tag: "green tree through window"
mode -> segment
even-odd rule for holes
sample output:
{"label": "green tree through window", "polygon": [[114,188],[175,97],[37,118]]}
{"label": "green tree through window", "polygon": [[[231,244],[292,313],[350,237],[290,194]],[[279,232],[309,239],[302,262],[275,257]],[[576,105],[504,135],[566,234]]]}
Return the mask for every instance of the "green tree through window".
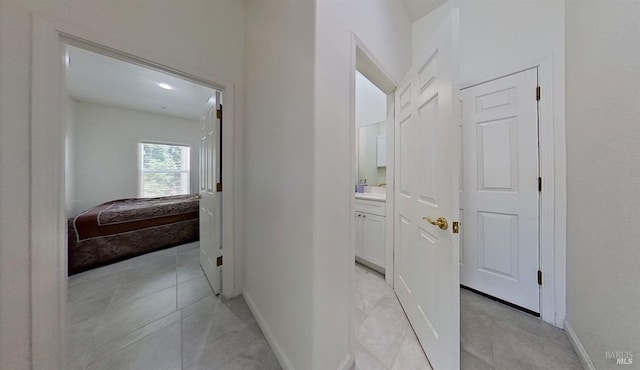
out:
{"label": "green tree through window", "polygon": [[139,154],[140,152],[140,197],[154,197],[187,194],[190,192],[190,148],[187,146],[152,143],[140,143]]}

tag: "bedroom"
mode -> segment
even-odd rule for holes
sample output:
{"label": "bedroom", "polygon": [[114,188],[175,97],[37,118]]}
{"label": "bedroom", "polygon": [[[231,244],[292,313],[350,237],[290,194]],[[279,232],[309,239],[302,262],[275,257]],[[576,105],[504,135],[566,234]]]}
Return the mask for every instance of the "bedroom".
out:
{"label": "bedroom", "polygon": [[[122,61],[74,46],[68,45],[66,54],[68,97],[67,102],[66,169],[67,177],[65,195],[71,247],[75,247],[74,239],[81,240],[100,233],[99,229],[76,232],[77,227],[96,223],[81,214],[103,203],[121,199],[148,198],[195,194],[199,192],[199,170],[200,121],[214,105],[215,90],[133,64]],[[197,241],[197,201],[192,198],[187,210],[192,215],[172,220],[156,219],[166,211],[155,211],[155,225],[148,223],[143,228],[173,222],[191,220],[188,231],[181,231],[182,235],[164,232],[164,237],[147,232],[137,239],[137,248],[116,241],[124,231],[132,231],[123,225],[106,233],[105,238],[84,250],[70,249],[68,270],[72,274],[152,250]],[[110,252],[96,257],[97,245],[111,245]],[[128,205],[141,206],[141,201],[128,201]],[[115,207],[110,207],[102,212],[111,212]],[[116,217],[112,223],[125,221]]]}
{"label": "bedroom", "polygon": [[212,88],[76,46],[67,45],[65,57],[67,95],[65,101],[66,112],[65,159],[65,212],[68,228],[69,317],[67,327],[69,338],[69,363],[80,368],[102,362],[110,355],[108,347],[120,347],[127,336],[136,335],[161,321],[170,332],[175,325],[171,318],[179,317],[182,309],[214,295],[219,289],[211,275],[220,271],[202,271],[201,262],[206,256],[200,245],[200,229],[204,229],[200,198],[206,199],[210,185],[220,181],[220,166],[211,166],[216,172],[202,177],[200,163],[219,163],[219,130],[208,131],[219,120],[215,111],[221,107],[221,94]]}

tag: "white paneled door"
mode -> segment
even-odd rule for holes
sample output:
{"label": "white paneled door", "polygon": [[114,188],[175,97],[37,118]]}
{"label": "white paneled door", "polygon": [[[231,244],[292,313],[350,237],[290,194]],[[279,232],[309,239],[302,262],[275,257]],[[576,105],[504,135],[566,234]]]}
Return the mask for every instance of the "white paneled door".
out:
{"label": "white paneled door", "polygon": [[394,242],[394,289],[425,352],[435,370],[460,369],[459,295],[459,240],[452,223],[458,221],[458,161],[459,145],[458,130],[459,104],[457,80],[457,44],[458,12],[455,8],[441,25],[428,45],[424,45],[404,84],[397,89],[395,100],[395,163],[396,173],[395,177]]}
{"label": "white paneled door", "polygon": [[528,70],[462,90],[463,117],[462,121],[463,161],[461,196],[463,235],[461,266],[461,284],[538,313],[539,309],[539,292],[538,277],[539,255],[538,229],[539,195],[537,81],[537,68]]}
{"label": "white paneled door", "polygon": [[215,104],[201,120],[200,160],[199,165],[200,188],[199,192],[200,198],[200,264],[216,295],[221,292],[221,265],[217,262],[222,260],[221,225],[222,193],[218,187],[221,182],[221,156],[220,140],[222,112],[221,107],[221,93],[216,91]]}

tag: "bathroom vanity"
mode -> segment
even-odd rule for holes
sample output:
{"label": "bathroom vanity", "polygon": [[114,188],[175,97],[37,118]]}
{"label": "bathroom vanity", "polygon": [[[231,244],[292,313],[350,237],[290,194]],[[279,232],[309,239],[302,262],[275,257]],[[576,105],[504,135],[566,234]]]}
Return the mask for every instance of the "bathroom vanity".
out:
{"label": "bathroom vanity", "polygon": [[356,260],[382,273],[385,271],[385,252],[386,230],[386,198],[385,194],[366,193],[355,193],[355,252]]}

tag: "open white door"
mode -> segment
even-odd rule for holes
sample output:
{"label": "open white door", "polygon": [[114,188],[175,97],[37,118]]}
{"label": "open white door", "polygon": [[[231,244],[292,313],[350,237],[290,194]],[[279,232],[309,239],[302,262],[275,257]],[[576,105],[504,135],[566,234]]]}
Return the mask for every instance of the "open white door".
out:
{"label": "open white door", "polygon": [[417,63],[413,65],[404,83],[396,90],[395,135],[395,186],[394,235],[394,289],[425,352],[434,369],[451,370],[460,368],[459,282],[459,240],[454,222],[458,222],[459,210],[458,183],[459,148],[458,127],[459,111],[457,77],[457,54],[458,10],[454,9],[442,24],[430,42],[423,48]]}
{"label": "open white door", "polygon": [[221,93],[216,91],[215,103],[208,112],[201,120],[201,130],[199,172],[200,176],[200,219],[200,264],[216,295],[221,293],[222,246],[221,241],[221,202],[222,198],[221,185],[221,155],[220,140],[222,112],[221,105]]}

